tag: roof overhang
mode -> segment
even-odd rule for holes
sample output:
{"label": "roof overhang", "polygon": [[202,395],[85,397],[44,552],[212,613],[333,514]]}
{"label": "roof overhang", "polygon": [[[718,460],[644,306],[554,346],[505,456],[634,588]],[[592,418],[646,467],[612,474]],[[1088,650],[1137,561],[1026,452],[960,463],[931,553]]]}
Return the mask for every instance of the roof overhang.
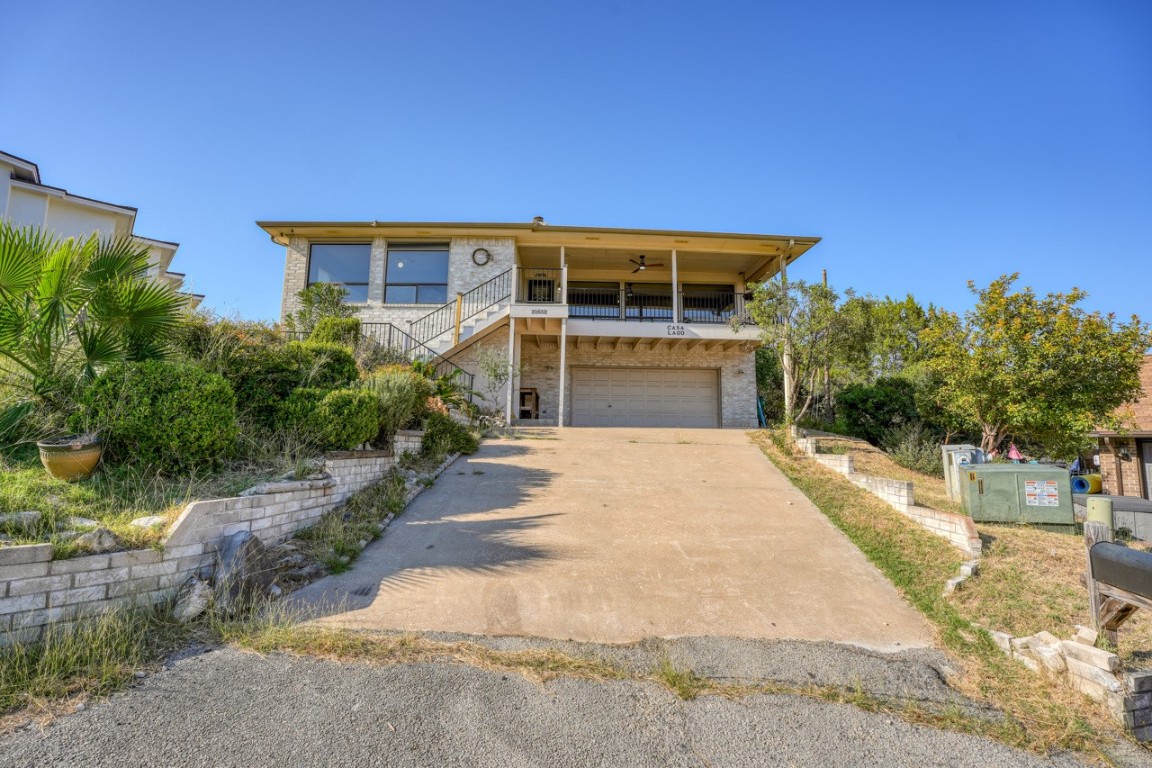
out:
{"label": "roof overhang", "polygon": [[520,244],[527,246],[577,247],[697,251],[721,253],[763,254],[767,262],[785,254],[789,264],[819,242],[819,237],[740,233],[561,226],[539,223],[403,222],[344,222],[258,221],[257,225],[266,231],[274,242],[286,246],[292,236],[298,236],[313,240],[328,238],[346,240],[380,237],[388,239],[448,239],[456,237],[512,237]]}
{"label": "roof overhang", "polygon": [[32,162],[4,152],[0,152],[0,161],[15,167],[14,178],[36,184],[40,184],[40,178],[38,166]]}

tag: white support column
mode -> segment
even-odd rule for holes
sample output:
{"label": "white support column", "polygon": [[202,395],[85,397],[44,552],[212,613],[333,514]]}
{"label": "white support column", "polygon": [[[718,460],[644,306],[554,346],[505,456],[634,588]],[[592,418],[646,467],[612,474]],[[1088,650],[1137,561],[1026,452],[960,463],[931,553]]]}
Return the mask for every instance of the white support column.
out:
{"label": "white support column", "polygon": [[566,257],[566,248],[562,245],[560,249],[561,282],[558,299],[561,304],[567,304],[567,277],[568,273]]}
{"label": "white support column", "polygon": [[671,254],[672,301],[673,322],[678,324],[681,320],[681,314],[679,306],[680,305],[678,293],[678,271],[677,250],[673,249]]}
{"label": "white support column", "polygon": [[511,289],[510,303],[517,303],[520,299],[520,276],[519,265],[513,264],[511,271],[511,280],[510,291]]}
{"label": "white support column", "polygon": [[509,335],[507,355],[508,355],[508,377],[506,389],[506,402],[505,409],[506,423],[510,426],[512,421],[513,407],[513,393],[515,381],[515,356],[516,348],[515,343],[516,337],[515,330],[516,318],[509,316]]}
{"label": "white support column", "polygon": [[567,331],[567,318],[561,319],[561,325],[559,354],[560,358],[559,367],[558,415],[558,427],[565,427],[565,405],[566,383],[566,353]]}

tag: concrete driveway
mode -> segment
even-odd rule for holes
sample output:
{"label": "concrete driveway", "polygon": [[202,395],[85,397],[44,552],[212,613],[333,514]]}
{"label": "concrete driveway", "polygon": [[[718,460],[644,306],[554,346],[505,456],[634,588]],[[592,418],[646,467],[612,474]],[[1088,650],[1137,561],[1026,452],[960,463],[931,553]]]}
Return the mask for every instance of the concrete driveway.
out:
{"label": "concrete driveway", "polygon": [[458,460],[362,555],[352,571],[318,581],[293,595],[323,614],[323,622],[357,628],[531,636],[619,644],[649,637],[708,636],[836,641],[889,651],[932,645],[934,635],[926,622],[844,536],[739,431],[648,429],[571,429],[534,432],[529,439],[486,441],[476,455]]}

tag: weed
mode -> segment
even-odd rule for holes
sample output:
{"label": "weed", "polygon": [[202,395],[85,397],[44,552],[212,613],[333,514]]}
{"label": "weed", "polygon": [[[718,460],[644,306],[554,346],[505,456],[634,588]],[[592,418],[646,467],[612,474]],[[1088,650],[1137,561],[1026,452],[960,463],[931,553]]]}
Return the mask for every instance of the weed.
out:
{"label": "weed", "polygon": [[686,701],[694,699],[708,686],[708,682],[689,669],[678,669],[666,655],[658,663],[652,674],[653,679],[661,683],[680,698]]}

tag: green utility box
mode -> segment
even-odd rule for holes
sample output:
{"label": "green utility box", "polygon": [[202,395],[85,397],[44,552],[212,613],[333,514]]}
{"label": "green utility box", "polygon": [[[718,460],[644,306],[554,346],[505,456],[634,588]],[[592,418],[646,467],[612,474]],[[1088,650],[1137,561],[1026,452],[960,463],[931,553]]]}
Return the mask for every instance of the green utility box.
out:
{"label": "green utility box", "polygon": [[1069,471],[1058,467],[1028,464],[982,464],[965,467],[960,486],[963,509],[977,522],[1023,523],[1071,527],[1075,524]]}

